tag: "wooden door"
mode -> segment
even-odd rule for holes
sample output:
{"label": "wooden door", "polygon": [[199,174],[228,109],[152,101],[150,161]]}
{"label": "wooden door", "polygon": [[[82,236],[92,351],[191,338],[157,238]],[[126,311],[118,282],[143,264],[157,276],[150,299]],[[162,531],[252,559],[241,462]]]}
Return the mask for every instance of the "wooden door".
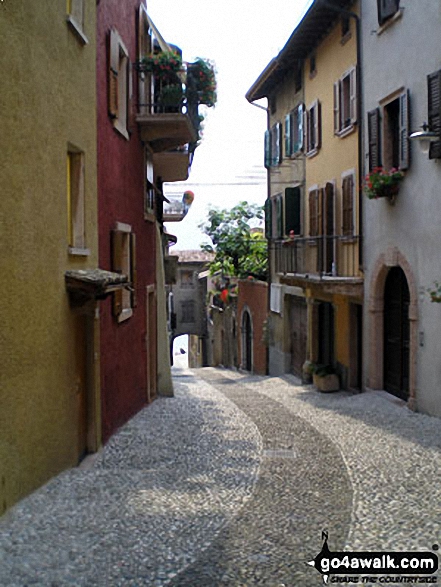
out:
{"label": "wooden door", "polygon": [[384,301],[384,389],[402,399],[407,400],[409,396],[409,342],[410,336],[409,313],[410,294],[405,275],[401,268],[395,267],[390,270],[386,279]]}
{"label": "wooden door", "polygon": [[304,299],[292,297],[290,305],[290,322],[291,344],[291,367],[292,373],[299,377],[302,377],[302,370],[307,354],[307,306]]}
{"label": "wooden door", "polygon": [[244,369],[248,371],[252,371],[252,328],[250,315],[248,311],[245,311],[243,315],[242,332],[242,362]]}
{"label": "wooden door", "polygon": [[155,286],[151,285],[146,287],[146,351],[147,381],[147,400],[149,403],[155,399],[157,394],[157,322],[156,293]]}
{"label": "wooden door", "polygon": [[334,309],[332,304],[327,302],[322,302],[319,306],[319,327],[318,350],[318,362],[321,364],[334,366],[335,361],[334,346],[335,335],[334,318]]}

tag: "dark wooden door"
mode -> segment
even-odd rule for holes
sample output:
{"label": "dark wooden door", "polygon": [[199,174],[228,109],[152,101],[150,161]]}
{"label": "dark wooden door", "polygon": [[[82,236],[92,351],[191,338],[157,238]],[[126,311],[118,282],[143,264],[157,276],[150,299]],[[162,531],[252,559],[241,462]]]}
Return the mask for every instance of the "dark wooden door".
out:
{"label": "dark wooden door", "polygon": [[407,400],[409,395],[409,340],[410,336],[409,319],[409,310],[410,296],[407,281],[404,273],[401,268],[395,267],[390,270],[386,279],[384,300],[384,389],[402,399]]}
{"label": "dark wooden door", "polygon": [[291,369],[293,373],[299,377],[302,377],[302,368],[306,359],[307,349],[307,309],[306,302],[301,298],[292,297],[290,305],[290,318],[291,340]]}
{"label": "dark wooden door", "polygon": [[325,365],[330,365],[334,366],[335,361],[334,348],[335,329],[334,326],[334,309],[332,304],[327,302],[322,302],[319,306],[319,324],[318,357],[318,362]]}
{"label": "dark wooden door", "polygon": [[250,316],[248,312],[249,311],[245,311],[243,317],[243,354],[243,367],[248,371],[252,371],[252,329]]}

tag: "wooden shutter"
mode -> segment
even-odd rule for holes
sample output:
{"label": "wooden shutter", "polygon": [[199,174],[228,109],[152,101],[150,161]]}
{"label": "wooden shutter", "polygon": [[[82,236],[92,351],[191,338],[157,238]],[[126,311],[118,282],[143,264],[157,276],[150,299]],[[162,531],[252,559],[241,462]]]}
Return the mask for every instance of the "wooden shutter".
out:
{"label": "wooden shutter", "polygon": [[282,238],[283,236],[283,200],[282,195],[278,196],[276,201],[277,219],[277,238]]}
{"label": "wooden shutter", "polygon": [[345,236],[352,236],[354,231],[353,211],[353,205],[354,197],[353,199],[354,187],[354,180],[352,175],[351,175],[344,178],[342,184],[342,234]]}
{"label": "wooden shutter", "polygon": [[[117,273],[123,273],[123,258],[124,236],[123,232],[116,230],[111,230],[111,243],[112,265],[112,270]],[[123,305],[123,293],[122,289],[119,289],[113,293],[113,312],[114,316],[118,316],[122,313]]]}
{"label": "wooden shutter", "polygon": [[275,146],[275,151],[273,154],[273,165],[280,165],[282,158],[282,142],[281,144],[282,133],[281,129],[282,127],[281,123],[277,123],[274,127],[275,138],[274,142]]}
{"label": "wooden shutter", "polygon": [[324,228],[323,233],[328,236],[334,236],[334,199],[335,195],[334,186],[332,183],[328,182],[324,189],[324,220]]}
{"label": "wooden shutter", "polygon": [[441,158],[441,70],[438,71],[427,76],[428,88],[428,122],[430,130],[434,132],[437,132],[440,137],[440,141],[433,142],[430,146],[429,158],[432,159]]}
{"label": "wooden shutter", "polygon": [[313,190],[309,192],[309,234],[312,238],[318,235],[318,211],[317,207],[318,201],[318,190]]}
{"label": "wooden shutter", "polygon": [[400,126],[399,145],[399,167],[402,171],[408,169],[410,164],[410,143],[409,139],[410,119],[410,105],[409,90],[400,95],[399,101],[400,109],[400,118],[399,122]]}
{"label": "wooden shutter", "polygon": [[109,115],[113,118],[117,118],[119,110],[118,87],[119,54],[120,49],[119,47],[118,36],[115,30],[110,30],[109,51],[108,85],[108,105]]}
{"label": "wooden shutter", "polygon": [[271,239],[272,235],[272,205],[271,200],[272,199],[268,198],[265,202],[265,237],[269,240]]}
{"label": "wooden shutter", "polygon": [[315,143],[313,148],[318,149],[322,148],[321,147],[321,104],[317,99],[315,109],[315,117],[314,121],[315,129]]}
{"label": "wooden shutter", "polygon": [[292,137],[291,133],[292,119],[292,114],[287,114],[285,117],[285,155],[288,157],[292,155]]}
{"label": "wooden shutter", "polygon": [[304,146],[304,104],[299,104],[295,111],[294,118],[294,122],[296,135],[296,139],[294,144],[293,151],[294,153],[298,153],[302,151]]}
{"label": "wooden shutter", "polygon": [[357,107],[357,68],[355,67],[349,72],[350,80],[350,116],[351,124],[356,124],[358,116]]}
{"label": "wooden shutter", "polygon": [[310,120],[310,111],[305,108],[304,117],[304,140],[306,151],[307,154],[311,151]]}
{"label": "wooden shutter", "polygon": [[392,16],[398,11],[399,7],[399,0],[377,0],[378,16],[378,21],[381,26],[385,21]]}
{"label": "wooden shutter", "polygon": [[269,169],[271,166],[272,159],[271,154],[271,134],[269,130],[268,130],[266,131],[265,132],[264,138],[265,152],[265,157],[264,162],[265,168]]}
{"label": "wooden shutter", "polygon": [[368,160],[369,170],[370,171],[381,165],[380,136],[380,111],[378,107],[368,113],[368,132],[369,154]]}
{"label": "wooden shutter", "polygon": [[340,111],[340,84],[341,84],[340,80],[334,83],[334,133],[337,134],[341,130]]}
{"label": "wooden shutter", "polygon": [[324,234],[324,210],[325,192],[324,188],[320,188],[317,192],[317,207],[316,205],[317,213],[317,234],[320,236]]}
{"label": "wooden shutter", "polygon": [[302,232],[301,225],[301,191],[299,187],[285,188],[285,234],[288,235],[292,229],[295,235],[299,236]]}
{"label": "wooden shutter", "polygon": [[131,275],[130,277],[132,290],[131,291],[131,306],[132,308],[136,307],[137,303],[137,274],[136,251],[136,236],[134,233],[130,233],[130,269]]}

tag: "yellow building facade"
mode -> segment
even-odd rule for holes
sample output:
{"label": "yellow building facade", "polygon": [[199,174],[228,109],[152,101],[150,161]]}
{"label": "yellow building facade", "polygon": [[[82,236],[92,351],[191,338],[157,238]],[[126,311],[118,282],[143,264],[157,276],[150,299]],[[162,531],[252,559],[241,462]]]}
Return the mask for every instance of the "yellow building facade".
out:
{"label": "yellow building facade", "polygon": [[65,271],[89,269],[98,266],[96,179],[96,3],[82,0],[31,3],[22,0],[0,3],[0,68],[3,80],[0,100],[2,104],[0,182],[2,187],[1,216],[1,236],[3,287],[1,315],[0,394],[0,514],[22,497],[65,468],[76,465],[85,453],[96,449],[99,443],[99,374],[98,317],[94,304],[74,307],[66,289]]}
{"label": "yellow building facade", "polygon": [[340,11],[335,10],[334,24],[330,31],[310,53],[304,63],[305,123],[305,236],[313,237],[305,245],[305,271],[311,276],[304,284],[308,305],[308,359],[315,363],[329,364],[337,368],[343,388],[361,388],[361,356],[363,281],[361,269],[360,179],[359,166],[359,139],[360,117],[359,74],[357,48],[357,27],[358,3],[354,2]]}
{"label": "yellow building facade", "polygon": [[359,33],[358,2],[354,0],[330,0],[322,3],[317,0],[312,4],[278,56],[271,61],[247,93],[250,103],[265,97],[268,101],[268,123],[265,140],[266,166],[268,170],[268,198],[266,202],[266,235],[269,242],[270,275],[269,350],[269,372],[274,375],[289,372],[304,378],[311,363],[325,365],[338,373],[342,388],[361,388],[361,358],[363,285],[360,201],[360,120]]}

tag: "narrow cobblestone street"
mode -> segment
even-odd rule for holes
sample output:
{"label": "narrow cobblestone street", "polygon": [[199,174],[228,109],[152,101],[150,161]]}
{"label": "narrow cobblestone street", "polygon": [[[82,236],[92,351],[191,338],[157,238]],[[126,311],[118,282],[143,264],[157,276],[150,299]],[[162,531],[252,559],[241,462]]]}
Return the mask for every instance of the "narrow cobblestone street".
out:
{"label": "narrow cobblestone street", "polygon": [[85,467],[70,469],[18,504],[0,522],[0,585],[5,587],[44,586],[152,586],[193,587],[238,586],[299,587],[321,585],[319,573],[305,564],[321,550],[321,530],[328,530],[330,550],[429,550],[441,541],[441,428],[437,419],[411,412],[389,396],[373,393],[354,395],[347,392],[320,394],[311,386],[300,386],[293,377],[276,378],[253,376],[215,368],[193,370],[174,368],[176,398],[161,398],[145,409],[116,434],[101,453]]}

